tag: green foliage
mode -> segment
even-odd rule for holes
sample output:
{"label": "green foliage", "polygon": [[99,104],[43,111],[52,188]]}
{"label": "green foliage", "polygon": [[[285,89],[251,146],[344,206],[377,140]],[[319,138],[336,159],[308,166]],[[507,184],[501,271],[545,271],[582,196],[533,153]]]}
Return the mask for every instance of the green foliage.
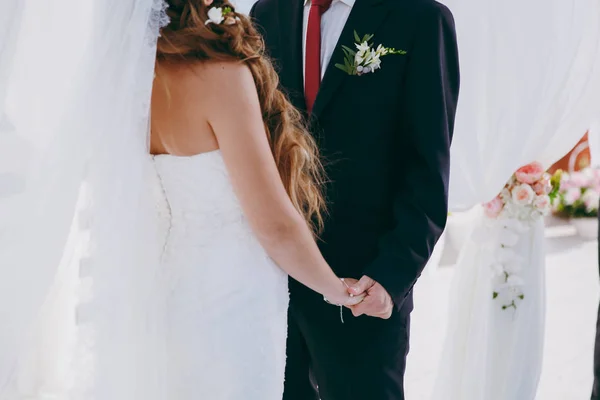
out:
{"label": "green foliage", "polygon": [[[365,61],[357,62],[356,50],[347,46],[343,45],[342,49],[344,53],[344,59],[343,63],[336,63],[334,66],[339,69],[350,75],[360,75],[363,67],[371,67],[370,61]],[[372,51],[374,44],[371,42],[374,36],[373,34],[364,35],[361,39],[358,33],[354,31],[355,46],[366,44],[370,49],[366,51],[368,56],[369,50]],[[378,53],[378,57],[392,54],[401,55],[405,55],[408,53],[403,50],[398,50],[391,48],[385,48],[381,46],[375,51]],[[360,50],[364,53],[364,50]]]}

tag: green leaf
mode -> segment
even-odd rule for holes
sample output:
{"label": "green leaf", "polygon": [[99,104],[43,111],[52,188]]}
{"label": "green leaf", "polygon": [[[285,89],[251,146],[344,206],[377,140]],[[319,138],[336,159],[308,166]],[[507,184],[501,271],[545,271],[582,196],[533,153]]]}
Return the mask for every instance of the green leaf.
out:
{"label": "green leaf", "polygon": [[346,51],[352,56],[354,56],[356,53],[356,51],[349,47],[344,45],[342,45],[342,49]]}
{"label": "green leaf", "polygon": [[348,72],[345,67],[344,65],[337,63],[339,64],[335,64],[335,67],[347,73],[348,73]]}
{"label": "green leaf", "polygon": [[360,38],[357,32],[356,31],[355,29],[354,33],[354,37],[356,42],[360,42]]}
{"label": "green leaf", "polygon": [[345,66],[350,70],[351,70],[352,66],[353,68],[351,61],[347,58],[345,58],[344,61]]}
{"label": "green leaf", "polygon": [[493,299],[496,299],[497,298],[499,294],[497,292],[493,292]]}
{"label": "green leaf", "polygon": [[369,42],[374,36],[375,35],[371,34],[369,35],[365,35],[365,37],[363,41]]}

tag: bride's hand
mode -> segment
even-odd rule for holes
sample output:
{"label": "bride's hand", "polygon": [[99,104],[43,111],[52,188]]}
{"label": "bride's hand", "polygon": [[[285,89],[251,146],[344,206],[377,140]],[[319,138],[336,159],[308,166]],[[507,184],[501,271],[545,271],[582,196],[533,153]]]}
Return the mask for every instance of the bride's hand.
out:
{"label": "bride's hand", "polygon": [[326,300],[331,304],[341,306],[345,306],[347,307],[359,304],[364,300],[366,294],[355,295],[351,296],[348,289],[358,281],[352,278],[344,278],[339,280],[339,284],[334,288],[330,294],[325,296]]}

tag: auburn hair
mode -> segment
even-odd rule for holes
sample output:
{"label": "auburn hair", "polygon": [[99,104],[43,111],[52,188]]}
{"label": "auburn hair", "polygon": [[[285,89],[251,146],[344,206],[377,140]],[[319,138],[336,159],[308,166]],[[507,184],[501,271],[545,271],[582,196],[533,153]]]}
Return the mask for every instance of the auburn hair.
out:
{"label": "auburn hair", "polygon": [[[266,132],[279,173],[286,190],[295,207],[304,217],[316,235],[322,230],[325,204],[323,193],[324,173],[316,143],[305,127],[301,113],[291,104],[287,97],[279,88],[279,78],[272,64],[266,55],[263,39],[247,16],[235,12],[235,8],[226,0],[167,0],[170,23],[161,30],[161,35],[158,40],[157,57],[159,63],[163,61],[234,61],[244,63],[250,69],[256,85]],[[226,15],[227,19],[219,24],[211,23],[207,24],[209,10],[214,7],[229,11]]]}

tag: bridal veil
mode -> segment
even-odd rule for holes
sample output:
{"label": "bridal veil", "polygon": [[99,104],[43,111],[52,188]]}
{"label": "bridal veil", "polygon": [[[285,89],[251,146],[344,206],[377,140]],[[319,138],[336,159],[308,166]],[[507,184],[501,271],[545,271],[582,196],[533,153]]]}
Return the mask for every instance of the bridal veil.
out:
{"label": "bridal veil", "polygon": [[[3,0],[0,4],[0,400],[35,398],[69,392],[69,399],[163,399],[162,319],[158,267],[159,247],[153,205],[147,183],[151,173],[148,152],[148,116],[158,31],[166,23],[163,0]],[[72,365],[69,353],[84,354],[85,365]]]}

